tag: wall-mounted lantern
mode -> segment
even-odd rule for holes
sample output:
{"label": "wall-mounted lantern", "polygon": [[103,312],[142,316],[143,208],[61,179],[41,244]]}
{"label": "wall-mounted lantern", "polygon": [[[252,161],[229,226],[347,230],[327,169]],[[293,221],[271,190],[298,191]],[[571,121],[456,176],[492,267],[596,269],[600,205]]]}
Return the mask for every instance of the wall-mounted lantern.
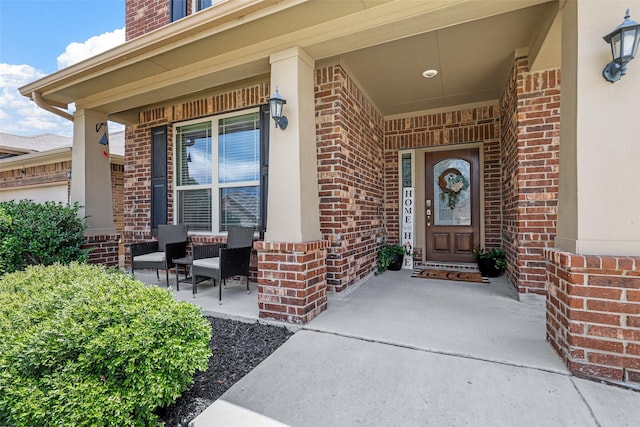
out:
{"label": "wall-mounted lantern", "polygon": [[603,77],[608,81],[613,83],[621,79],[626,73],[627,64],[635,57],[638,47],[640,36],[640,24],[630,19],[629,9],[627,9],[624,21],[610,33],[602,38],[611,45],[612,56],[613,60],[603,70]]}
{"label": "wall-mounted lantern", "polygon": [[283,107],[286,101],[279,93],[277,87],[275,93],[268,100],[270,108],[271,115],[275,123],[275,127],[283,130],[287,128],[288,122],[287,117],[283,115]]}

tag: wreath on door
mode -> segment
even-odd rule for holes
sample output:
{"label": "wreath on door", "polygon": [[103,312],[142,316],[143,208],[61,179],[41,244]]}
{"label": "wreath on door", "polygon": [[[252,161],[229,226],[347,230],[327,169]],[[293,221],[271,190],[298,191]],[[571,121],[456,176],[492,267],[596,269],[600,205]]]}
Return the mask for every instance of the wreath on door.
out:
{"label": "wreath on door", "polygon": [[454,210],[457,204],[461,192],[469,188],[469,182],[465,176],[456,168],[447,168],[438,176],[438,185],[441,190],[440,198],[443,203],[446,201],[450,210]]}

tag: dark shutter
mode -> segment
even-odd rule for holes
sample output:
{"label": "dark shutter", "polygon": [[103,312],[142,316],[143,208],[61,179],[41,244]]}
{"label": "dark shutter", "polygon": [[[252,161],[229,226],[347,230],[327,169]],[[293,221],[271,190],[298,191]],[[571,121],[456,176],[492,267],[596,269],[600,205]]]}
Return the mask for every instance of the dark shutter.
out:
{"label": "dark shutter", "polygon": [[168,212],[167,177],[167,126],[152,127],[151,134],[151,224],[152,232],[158,228],[158,225],[167,224]]}
{"label": "dark shutter", "polygon": [[260,221],[259,226],[260,238],[263,239],[267,223],[267,208],[268,186],[269,151],[270,117],[270,112],[269,105],[262,105],[260,111],[260,194]]}
{"label": "dark shutter", "polygon": [[170,22],[176,21],[186,16],[187,14],[187,0],[170,0]]}

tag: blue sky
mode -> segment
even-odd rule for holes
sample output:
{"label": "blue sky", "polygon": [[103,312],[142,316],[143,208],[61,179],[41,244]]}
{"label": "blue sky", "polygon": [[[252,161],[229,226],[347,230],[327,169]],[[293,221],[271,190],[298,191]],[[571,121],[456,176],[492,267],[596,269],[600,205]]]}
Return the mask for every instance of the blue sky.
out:
{"label": "blue sky", "polygon": [[40,109],[19,93],[17,88],[79,61],[95,55],[124,41],[125,0],[0,0],[0,132],[23,135],[50,133],[70,136],[72,131],[71,122]]}

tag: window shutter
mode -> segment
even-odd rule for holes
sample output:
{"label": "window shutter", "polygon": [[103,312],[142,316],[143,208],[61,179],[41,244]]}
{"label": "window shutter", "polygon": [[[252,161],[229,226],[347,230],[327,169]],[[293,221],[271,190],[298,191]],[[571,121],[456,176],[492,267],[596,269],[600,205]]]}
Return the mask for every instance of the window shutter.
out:
{"label": "window shutter", "polygon": [[158,225],[167,224],[168,214],[167,173],[167,126],[153,127],[151,133],[151,228],[153,233],[158,227]]}
{"label": "window shutter", "polygon": [[176,21],[186,16],[187,14],[187,0],[170,0],[170,22]]}
{"label": "window shutter", "polygon": [[269,152],[270,118],[270,109],[268,104],[266,105],[262,105],[260,111],[260,209],[260,221],[259,228],[260,238],[263,239],[267,224],[267,209],[268,187]]}

